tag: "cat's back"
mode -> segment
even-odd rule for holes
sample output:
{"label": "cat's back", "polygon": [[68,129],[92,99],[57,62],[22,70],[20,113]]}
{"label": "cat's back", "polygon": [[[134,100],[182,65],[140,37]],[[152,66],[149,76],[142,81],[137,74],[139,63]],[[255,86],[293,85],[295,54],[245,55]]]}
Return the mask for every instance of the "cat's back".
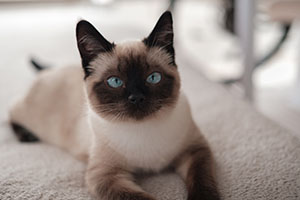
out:
{"label": "cat's back", "polygon": [[82,118],[85,115],[84,110],[85,102],[83,84],[84,79],[82,69],[79,67],[66,67],[62,68],[57,68],[47,69],[39,73],[36,79],[25,96],[17,101],[13,106],[10,112],[11,121],[19,124],[30,130],[39,138],[44,141],[61,146],[61,147],[66,148],[66,140],[71,144],[76,142],[73,136],[71,138],[69,134],[77,134],[76,131],[81,130],[77,127],[83,125]]}

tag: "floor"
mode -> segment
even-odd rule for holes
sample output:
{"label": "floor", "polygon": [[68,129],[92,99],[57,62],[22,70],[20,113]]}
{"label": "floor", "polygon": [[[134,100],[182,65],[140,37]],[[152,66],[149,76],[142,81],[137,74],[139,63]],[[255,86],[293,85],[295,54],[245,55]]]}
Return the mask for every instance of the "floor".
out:
{"label": "floor", "polygon": [[[185,39],[180,45],[186,48],[191,57],[200,63],[198,67],[209,79],[217,82],[229,78],[241,76],[243,70],[242,65],[242,58],[236,38],[222,29],[222,14],[220,11],[220,1],[204,1],[200,2],[194,1],[187,3],[183,3],[178,12],[182,19],[185,19],[189,23],[181,23],[183,30],[181,39]],[[281,50],[269,61],[256,70],[253,77],[255,88],[255,99],[253,103],[256,108],[263,114],[272,119],[295,134],[300,135],[300,56],[299,52],[300,46],[300,23],[294,23],[288,39]],[[281,35],[279,23],[274,22],[265,15],[266,4],[258,5],[258,13],[255,28],[255,49],[257,59],[264,56]],[[236,97],[241,97],[241,89],[239,85],[234,85],[230,89]]]}
{"label": "floor", "polygon": [[[82,18],[89,20],[98,27],[105,36],[111,40],[118,41],[130,38],[143,38],[148,34],[159,16],[168,6],[167,1],[155,0],[153,1],[118,1],[114,4],[99,5],[97,6],[82,2],[63,3],[13,4],[0,4],[0,23],[1,27],[0,36],[0,56],[0,80],[1,88],[6,86],[10,89],[0,91],[0,99],[8,99],[8,101],[1,101],[0,109],[1,113],[1,120],[6,118],[7,109],[15,95],[21,92],[35,76],[29,67],[28,59],[33,56],[37,58],[43,63],[53,66],[61,66],[80,62],[76,47],[74,29],[77,21]],[[185,50],[187,58],[192,60],[197,64],[193,66],[210,79],[217,82],[225,78],[239,76],[242,72],[241,57],[236,39],[222,29],[222,18],[219,1],[202,0],[200,1],[180,1],[175,10],[175,34],[176,48],[180,48]],[[297,34],[300,29],[296,26],[292,31],[291,36],[279,54],[254,74],[254,80],[256,88],[255,94],[256,96],[254,104],[260,112],[272,119],[293,132],[300,135],[300,97],[296,95],[295,91],[300,91],[297,87],[297,67],[300,62],[297,51],[300,40]],[[256,31],[257,36],[256,47],[259,54],[265,53],[275,39],[279,36],[278,25],[262,18]],[[13,85],[13,79],[22,76],[22,84]],[[239,98],[239,93],[233,92]]]}

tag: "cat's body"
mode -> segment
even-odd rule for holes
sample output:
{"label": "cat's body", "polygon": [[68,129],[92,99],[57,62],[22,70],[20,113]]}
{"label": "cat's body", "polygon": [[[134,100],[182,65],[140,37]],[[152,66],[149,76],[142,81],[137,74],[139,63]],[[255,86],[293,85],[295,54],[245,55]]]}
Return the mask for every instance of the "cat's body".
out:
{"label": "cat's body", "polygon": [[86,182],[89,189],[94,196],[102,200],[155,200],[151,196],[142,190],[134,181],[133,174],[138,171],[158,172],[167,168],[172,168],[180,174],[187,184],[189,195],[188,200],[205,199],[220,199],[213,176],[212,167],[212,157],[208,145],[193,122],[188,102],[180,87],[180,81],[174,58],[173,38],[171,14],[167,12],[163,15],[150,36],[142,42],[138,41],[124,43],[116,45],[109,43],[86,22],[80,22],[77,28],[78,43],[84,70],[78,67],[69,67],[58,69],[48,69],[41,72],[29,92],[15,104],[10,113],[12,123],[21,125],[31,131],[41,140],[58,146],[66,150],[78,158],[88,163]]}
{"label": "cat's body", "polygon": [[77,67],[65,67],[65,68],[45,70],[39,74],[29,93],[15,105],[11,111],[11,118],[16,123],[20,124],[29,129],[40,139],[48,143],[56,145],[70,152],[79,159],[86,159],[89,154],[90,147],[93,146],[100,149],[98,155],[101,155],[101,148],[111,147],[125,162],[137,168],[154,171],[158,171],[168,166],[169,164],[187,144],[189,142],[194,140],[189,129],[195,128],[191,116],[188,103],[184,94],[181,94],[174,110],[161,111],[158,117],[140,122],[131,121],[125,122],[115,122],[103,119],[90,109],[85,96],[83,81],[84,75],[81,68]]}
{"label": "cat's body", "polygon": [[[28,93],[23,98],[18,100],[12,108],[10,113],[12,121],[23,126],[28,129],[38,137],[39,139],[48,143],[56,145],[70,152],[79,159],[87,159],[88,153],[88,148],[91,142],[90,129],[87,122],[86,100],[84,96],[83,73],[81,68],[77,67],[66,67],[58,69],[54,68],[40,72]],[[68,75],[68,79],[64,77]]]}

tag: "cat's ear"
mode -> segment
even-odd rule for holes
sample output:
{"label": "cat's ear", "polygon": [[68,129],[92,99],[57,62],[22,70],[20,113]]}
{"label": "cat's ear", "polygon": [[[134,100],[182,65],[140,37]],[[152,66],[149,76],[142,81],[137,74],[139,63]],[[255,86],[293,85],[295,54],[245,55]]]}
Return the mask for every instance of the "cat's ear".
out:
{"label": "cat's ear", "polygon": [[174,59],[175,55],[173,44],[174,33],[173,32],[173,24],[172,15],[170,11],[165,11],[161,16],[149,36],[142,41],[149,47],[159,47],[164,49],[172,56],[173,60],[174,64],[175,63]]}
{"label": "cat's ear", "polygon": [[88,22],[84,20],[82,20],[77,23],[76,32],[77,43],[79,51],[81,56],[82,62],[83,67],[87,76],[91,73],[91,69],[87,69],[89,64],[95,57],[101,53],[106,52],[112,51],[114,44],[106,40],[96,29],[93,25]]}

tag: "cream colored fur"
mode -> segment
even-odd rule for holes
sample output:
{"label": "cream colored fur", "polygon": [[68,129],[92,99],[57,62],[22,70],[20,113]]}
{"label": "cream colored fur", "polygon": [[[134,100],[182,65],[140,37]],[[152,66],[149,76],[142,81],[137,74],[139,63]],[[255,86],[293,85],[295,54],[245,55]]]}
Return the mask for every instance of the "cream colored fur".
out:
{"label": "cream colored fur", "polygon": [[[105,120],[93,112],[95,111],[90,111],[91,123],[94,130],[95,141],[92,142],[98,143],[96,149],[100,146],[109,146],[117,154],[124,158],[125,163],[120,163],[118,164],[129,166],[130,168],[140,168],[145,170],[158,171],[168,166],[173,159],[182,151],[186,144],[192,137],[190,129],[193,126],[187,101],[184,95],[182,93],[175,108],[170,110],[161,111],[156,117],[140,122],[131,121],[127,122],[114,122]],[[103,154],[99,150],[96,155]]]}
{"label": "cream colored fur", "polygon": [[82,70],[78,67],[67,67],[60,69],[56,69],[46,70],[40,73],[31,88],[25,96],[17,101],[10,111],[10,117],[12,121],[20,124],[32,132],[43,141],[56,145],[68,151],[80,159],[84,159],[88,154],[88,148],[90,144],[91,136],[91,130],[87,123],[86,101],[84,93],[83,75]]}

